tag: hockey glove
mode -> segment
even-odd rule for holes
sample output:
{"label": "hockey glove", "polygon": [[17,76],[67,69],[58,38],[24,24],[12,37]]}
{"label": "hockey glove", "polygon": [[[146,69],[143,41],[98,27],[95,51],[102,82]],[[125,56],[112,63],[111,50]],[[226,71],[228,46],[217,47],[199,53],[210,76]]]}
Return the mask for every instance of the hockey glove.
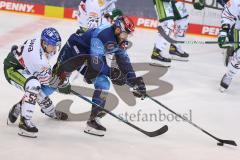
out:
{"label": "hockey glove", "polygon": [[119,44],[119,47],[124,50],[130,49],[132,46],[133,45],[131,41],[125,40],[123,41]]}
{"label": "hockey glove", "polygon": [[53,88],[57,88],[61,85],[64,84],[65,81],[69,79],[67,78],[69,78],[71,74],[70,72],[60,71],[60,66],[62,66],[58,63],[56,64],[55,64],[52,70],[52,76],[49,81],[49,86]]}
{"label": "hockey glove", "polygon": [[59,74],[52,74],[52,76],[49,81],[49,86],[53,88],[57,88],[64,83],[67,78],[68,80],[69,75],[68,77],[65,72],[63,72]]}
{"label": "hockey glove", "polygon": [[53,88],[59,88],[61,86],[65,86],[66,82],[68,81],[68,77],[69,77],[71,76],[66,76],[66,74],[67,73],[63,72],[62,73],[58,75],[54,74],[52,74],[52,76],[49,81],[49,86]]}
{"label": "hockey glove", "polygon": [[146,96],[146,87],[144,81],[143,83],[143,78],[141,77],[138,77],[134,78],[128,79],[128,81],[133,88],[133,91],[132,92],[134,96],[142,99],[143,100]]}
{"label": "hockey glove", "polygon": [[52,76],[49,81],[49,86],[53,88],[58,88],[58,87],[62,81],[61,81],[60,77],[56,75],[52,75]]}
{"label": "hockey glove", "polygon": [[125,84],[126,83],[126,79],[124,74],[123,74],[119,68],[113,68],[112,66],[110,73],[110,78],[113,84],[121,86]]}
{"label": "hockey glove", "polygon": [[228,34],[230,29],[230,25],[228,24],[223,24],[219,33],[218,39],[218,43],[220,48],[226,48],[230,46],[230,44],[226,44],[224,43],[228,42]]}
{"label": "hockey glove", "polygon": [[104,15],[105,18],[108,19],[110,18],[112,20],[110,21],[115,20],[119,17],[122,16],[123,16],[123,12],[119,9],[115,9],[111,12],[109,12],[105,14]]}
{"label": "hockey glove", "polygon": [[58,91],[61,93],[66,94],[70,94],[71,92],[71,86],[68,79],[66,80],[65,80],[63,84],[58,86]]}
{"label": "hockey glove", "polygon": [[193,5],[194,9],[201,10],[204,8],[205,0],[194,0]]}

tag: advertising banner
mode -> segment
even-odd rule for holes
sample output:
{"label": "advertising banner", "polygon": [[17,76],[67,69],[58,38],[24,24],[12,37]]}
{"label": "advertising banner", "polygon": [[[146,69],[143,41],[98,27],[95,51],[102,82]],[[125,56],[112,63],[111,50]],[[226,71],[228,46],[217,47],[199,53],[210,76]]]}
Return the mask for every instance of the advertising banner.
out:
{"label": "advertising banner", "polygon": [[31,14],[44,15],[44,10],[45,6],[44,5],[34,4],[30,4],[19,2],[15,2],[0,0],[0,10],[4,10],[11,11],[27,13]]}
{"label": "advertising banner", "polygon": [[[0,0],[0,10],[4,10],[18,12],[33,14],[42,15],[49,17],[65,18],[70,19],[76,19],[78,12],[77,8],[78,8],[79,1],[71,1],[66,2],[62,0],[60,4],[53,6],[51,6],[49,1],[41,1],[37,4],[28,1],[28,3],[16,1]],[[194,34],[206,35],[210,36],[214,36],[218,35],[219,30],[221,13],[221,9],[217,3],[211,0],[207,0],[205,9],[199,10],[194,9],[192,5],[191,0],[179,0],[185,2],[186,7],[189,14],[190,23],[187,33]],[[117,4],[118,8],[123,9],[124,13],[132,18],[137,27],[149,29],[154,29],[158,26],[158,22],[152,1],[147,0],[138,0],[137,4],[135,0],[130,0],[127,2],[122,0],[118,0]],[[58,2],[60,1],[51,1],[51,5]],[[63,6],[72,6],[75,5],[74,7],[60,7]],[[134,5],[137,7],[130,7]]]}

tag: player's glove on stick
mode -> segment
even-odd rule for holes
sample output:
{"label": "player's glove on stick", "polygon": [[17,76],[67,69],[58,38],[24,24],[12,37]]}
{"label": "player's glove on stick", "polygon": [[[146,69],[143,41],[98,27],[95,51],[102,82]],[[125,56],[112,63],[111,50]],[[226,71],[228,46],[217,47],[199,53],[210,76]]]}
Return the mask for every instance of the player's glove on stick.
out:
{"label": "player's glove on stick", "polygon": [[55,65],[53,68],[51,80],[50,78],[49,82],[49,86],[51,86],[53,88],[64,88],[68,86],[69,87],[68,85],[70,85],[69,82],[70,73],[62,71],[59,70],[59,66],[61,65]]}
{"label": "player's glove on stick", "polygon": [[130,87],[131,86],[133,87],[133,91],[132,92],[135,97],[138,97],[144,99],[146,96],[146,87],[142,77],[135,77],[137,78],[132,78],[128,79],[128,83],[130,83]]}
{"label": "player's glove on stick", "polygon": [[71,86],[68,79],[67,79],[63,82],[64,83],[58,86],[58,91],[61,93],[66,94],[70,94],[71,92]]}
{"label": "player's glove on stick", "polygon": [[51,86],[53,88],[58,88],[58,87],[62,82],[62,81],[59,76],[55,75],[52,75],[51,79],[49,81],[49,86]]}
{"label": "player's glove on stick", "polygon": [[224,43],[228,42],[228,34],[230,29],[230,25],[228,24],[223,24],[219,33],[218,38],[218,43],[220,48],[226,48],[230,46],[230,44],[226,44]]}
{"label": "player's glove on stick", "polygon": [[122,73],[120,69],[112,67],[110,70],[110,78],[113,84],[121,86],[125,84],[126,82],[126,78],[124,74]]}

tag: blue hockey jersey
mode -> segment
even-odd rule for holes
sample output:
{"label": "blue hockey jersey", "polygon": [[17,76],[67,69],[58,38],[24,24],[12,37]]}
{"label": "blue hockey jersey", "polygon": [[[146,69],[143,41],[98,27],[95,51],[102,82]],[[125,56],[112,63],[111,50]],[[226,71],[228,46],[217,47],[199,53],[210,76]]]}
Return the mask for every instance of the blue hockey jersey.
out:
{"label": "blue hockey jersey", "polygon": [[[98,28],[88,30],[87,32],[81,35],[77,34],[72,34],[62,49],[59,55],[58,61],[63,64],[68,61],[71,63],[68,65],[72,67],[71,71],[75,70],[81,67],[84,63],[88,62],[88,67],[95,71],[99,74],[104,74],[108,76],[110,75],[110,66],[107,65],[106,60],[106,54],[114,54],[117,60],[119,67],[123,73],[127,75],[128,78],[136,77],[135,72],[134,72],[129,58],[125,50],[118,46],[116,37],[114,33],[114,28],[110,25],[105,25]],[[74,63],[76,65],[71,65]]]}

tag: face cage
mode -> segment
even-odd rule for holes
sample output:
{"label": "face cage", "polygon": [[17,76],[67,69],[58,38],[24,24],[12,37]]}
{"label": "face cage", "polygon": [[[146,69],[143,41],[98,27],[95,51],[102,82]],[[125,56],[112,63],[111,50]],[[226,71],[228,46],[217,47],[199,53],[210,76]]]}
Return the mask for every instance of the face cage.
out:
{"label": "face cage", "polygon": [[[61,43],[57,43],[57,45],[55,45],[48,44],[45,42],[46,43],[45,46],[46,44],[45,48],[45,52],[48,53],[49,58],[50,57],[54,57],[52,56],[56,55],[57,52],[60,52],[61,48]],[[51,45],[52,47],[56,47],[55,51],[53,51],[49,53],[47,51],[48,46],[50,46]]]}

